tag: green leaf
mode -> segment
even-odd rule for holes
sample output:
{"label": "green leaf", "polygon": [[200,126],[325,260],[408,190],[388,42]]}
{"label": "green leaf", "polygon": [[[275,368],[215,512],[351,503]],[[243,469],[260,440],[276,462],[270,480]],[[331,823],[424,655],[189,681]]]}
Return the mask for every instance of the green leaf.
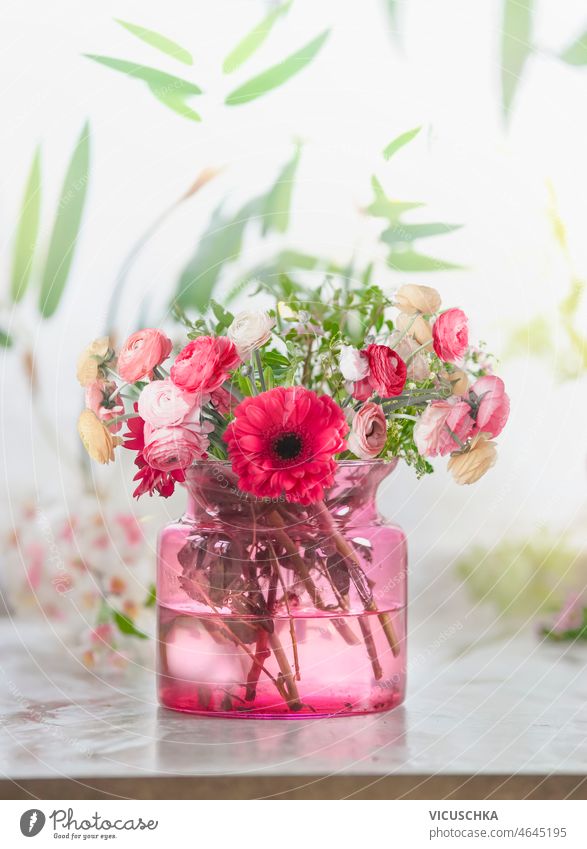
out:
{"label": "green leaf", "polygon": [[501,61],[502,107],[504,116],[507,120],[526,63],[533,50],[532,39],[532,32],[533,0],[503,0],[502,46]]}
{"label": "green leaf", "polygon": [[320,50],[329,34],[329,30],[327,30],[298,51],[281,62],[248,81],[228,95],[225,101],[226,105],[236,105],[245,103],[255,99],[280,86],[308,65]]}
{"label": "green leaf", "polygon": [[147,608],[150,608],[156,606],[156,586],[153,582],[149,587],[149,591],[146,599],[143,605]]}
{"label": "green leaf", "polygon": [[8,348],[13,345],[13,340],[11,336],[5,331],[0,328],[0,347]]}
{"label": "green leaf", "polygon": [[128,635],[134,636],[141,639],[148,639],[148,636],[143,632],[136,628],[134,624],[130,618],[124,614],[112,608],[112,618],[121,633]]}
{"label": "green leaf", "polygon": [[393,200],[387,197],[377,177],[374,174],[371,181],[375,196],[374,200],[366,210],[371,216],[386,218],[392,224],[399,221],[401,216],[404,212],[423,207],[426,204],[419,202],[405,202]]}
{"label": "green leaf", "polygon": [[48,318],[54,313],[58,306],[66,285],[79,234],[89,178],[90,128],[87,122],[83,128],[72,155],[62,188],[49,245],[46,262],[41,282],[39,309],[44,318]]}
{"label": "green leaf", "polygon": [[397,271],[408,272],[428,272],[463,269],[463,267],[459,265],[432,257],[420,254],[411,250],[405,251],[392,251],[389,256],[387,261],[390,267]]}
{"label": "green leaf", "polygon": [[383,232],[380,238],[385,243],[391,246],[398,244],[410,243],[419,238],[423,238],[446,234],[460,229],[462,225],[436,222],[417,224],[408,224],[401,222],[397,222]]}
{"label": "green leaf", "polygon": [[292,158],[284,167],[266,197],[263,214],[262,233],[264,236],[272,231],[285,233],[289,225],[292,194],[296,173],[300,157],[300,148],[298,144]]}
{"label": "green leaf", "polygon": [[234,315],[226,310],[217,302],[211,299],[210,304],[212,311],[218,322],[216,329],[216,334],[219,334],[223,330],[231,325],[234,319]]}
{"label": "green leaf", "polygon": [[20,301],[24,295],[29,282],[39,229],[41,197],[41,170],[40,149],[37,148],[31,166],[21,207],[14,248],[11,283],[11,296],[14,303]]}
{"label": "green leaf", "polygon": [[175,300],[182,309],[194,308],[203,313],[208,308],[211,296],[225,264],[235,261],[240,256],[244,231],[250,219],[261,211],[258,198],[243,207],[232,217],[224,215],[221,206],[216,209],[204,235],[199,239],[197,249],[180,276]]}
{"label": "green leaf", "polygon": [[223,71],[226,75],[232,73],[248,60],[261,46],[265,41],[277,20],[289,10],[292,0],[277,7],[268,13],[266,17],[238,43],[225,59],[223,65]]}
{"label": "green leaf", "polygon": [[187,99],[202,93],[201,89],[194,83],[151,67],[145,66],[119,59],[91,54],[83,54],[88,58],[114,70],[145,82],[154,96],[163,104],[178,114],[190,120],[201,121],[201,116],[185,103]]}
{"label": "green leaf", "polygon": [[571,44],[560,56],[561,59],[568,64],[578,66],[587,64],[587,30],[581,36],[581,37]]}
{"label": "green leaf", "polygon": [[419,126],[402,134],[397,137],[390,142],[383,151],[384,160],[389,160],[394,154],[407,144],[419,134],[422,128],[423,127]]}
{"label": "green leaf", "polygon": [[188,51],[176,42],[157,32],[123,20],[114,18],[114,20],[129,32],[156,49],[187,65],[193,65],[193,57]]}

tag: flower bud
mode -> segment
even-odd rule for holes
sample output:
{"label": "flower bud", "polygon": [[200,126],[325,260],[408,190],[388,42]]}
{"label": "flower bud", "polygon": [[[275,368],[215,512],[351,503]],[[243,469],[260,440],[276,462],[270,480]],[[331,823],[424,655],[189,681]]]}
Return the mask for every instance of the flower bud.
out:
{"label": "flower bud", "polygon": [[439,294],[435,289],[431,287],[412,284],[406,284],[399,288],[395,301],[395,305],[400,311],[409,315],[413,315],[419,312],[425,314],[432,314],[439,311],[441,304],[441,299]]}

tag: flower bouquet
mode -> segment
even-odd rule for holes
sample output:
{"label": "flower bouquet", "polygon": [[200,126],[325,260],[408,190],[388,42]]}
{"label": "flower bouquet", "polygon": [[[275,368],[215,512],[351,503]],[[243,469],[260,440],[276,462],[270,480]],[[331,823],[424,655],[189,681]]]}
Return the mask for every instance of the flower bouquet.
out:
{"label": "flower bouquet", "polygon": [[347,715],[389,709],[403,700],[405,675],[406,542],[402,530],[380,518],[374,503],[378,486],[402,458],[420,475],[433,471],[429,458],[449,455],[448,467],[459,485],[476,482],[496,462],[495,442],[509,415],[509,401],[500,378],[492,374],[491,358],[481,349],[469,346],[467,317],[461,309],[441,310],[440,295],[428,286],[406,285],[388,297],[377,285],[357,290],[332,287],[328,279],[319,292],[284,286],[284,300],[277,295],[271,309],[232,315],[212,301],[210,315],[192,322],[181,313],[189,341],[172,359],[172,341],[158,328],[133,333],[116,354],[106,339],[97,340],[81,355],[77,376],[86,390],[86,408],[79,417],[79,434],[90,455],[101,464],[113,461],[118,445],[135,452],[135,496],[157,493],[167,498],[180,483],[189,496],[186,514],[160,532],[157,585],[159,620],[159,689],[161,702],[170,708],[204,714],[257,717]]}

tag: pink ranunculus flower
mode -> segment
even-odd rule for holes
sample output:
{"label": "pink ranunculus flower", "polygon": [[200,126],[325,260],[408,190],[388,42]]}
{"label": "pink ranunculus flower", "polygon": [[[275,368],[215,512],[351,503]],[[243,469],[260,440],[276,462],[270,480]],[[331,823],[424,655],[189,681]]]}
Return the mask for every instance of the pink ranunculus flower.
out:
{"label": "pink ranunculus flower", "polygon": [[470,390],[477,398],[477,413],[475,418],[477,430],[490,434],[492,438],[497,437],[503,429],[508,419],[510,410],[510,399],[506,393],[503,381],[498,376],[485,376],[478,379],[473,385]]}
{"label": "pink ranunculus flower", "polygon": [[355,400],[360,401],[365,401],[372,396],[374,391],[368,377],[360,380],[349,383],[348,385],[350,393]]}
{"label": "pink ranunculus flower", "polygon": [[454,397],[444,401],[434,401],[427,407],[418,420],[414,428],[414,439],[419,452],[423,456],[430,457],[439,455],[443,456],[458,449],[459,445],[451,434],[450,430],[463,442],[473,433],[474,423],[470,413],[470,405],[463,400]]}
{"label": "pink ranunculus flower", "polygon": [[136,332],[127,338],[118,355],[118,372],[122,379],[128,383],[132,383],[152,375],[154,368],[162,363],[169,355],[172,349],[172,342],[165,334],[155,328],[147,328]]}
{"label": "pink ranunculus flower", "polygon": [[207,434],[213,429],[212,423],[203,423],[200,428],[180,426],[153,428],[146,423],[144,431],[145,439],[145,446],[143,450],[143,458],[149,466],[159,471],[166,472],[187,469],[195,460],[205,458],[209,443]]}
{"label": "pink ranunculus flower", "polygon": [[226,337],[201,336],[187,344],[177,356],[171,369],[170,376],[174,384],[183,389],[194,392],[210,393],[219,388],[227,379],[230,371],[238,365],[241,361],[235,345]]}
{"label": "pink ranunculus flower", "polygon": [[119,394],[114,395],[116,388],[116,383],[98,378],[87,385],[85,392],[85,403],[87,408],[94,412],[101,421],[108,426],[110,431],[114,433],[118,432],[122,426],[122,422],[120,421],[114,424],[108,424],[114,419],[120,416],[124,415],[124,404]]}
{"label": "pink ranunculus flower", "polygon": [[203,403],[207,402],[207,398],[195,393],[191,393],[179,388],[169,379],[153,381],[144,387],[138,401],[138,411],[140,416],[154,428],[158,428],[179,425],[185,421],[195,407],[200,408]]}
{"label": "pink ranunculus flower", "polygon": [[359,459],[374,459],[379,455],[385,446],[387,437],[387,421],[382,407],[376,403],[368,402],[362,406],[354,416],[352,422],[351,432],[348,438],[348,447]]}
{"label": "pink ranunculus flower", "polygon": [[433,347],[438,357],[445,362],[457,362],[461,360],[468,347],[468,318],[462,310],[453,308],[441,314],[436,320],[433,326]]}

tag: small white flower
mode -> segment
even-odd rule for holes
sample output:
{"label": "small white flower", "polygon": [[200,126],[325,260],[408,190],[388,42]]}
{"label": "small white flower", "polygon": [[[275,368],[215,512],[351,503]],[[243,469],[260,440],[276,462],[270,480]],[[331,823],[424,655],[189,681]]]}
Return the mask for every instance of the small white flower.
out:
{"label": "small white flower", "polygon": [[369,375],[369,363],[367,357],[358,350],[351,346],[343,345],[341,349],[339,364],[342,375],[348,381],[358,381],[363,379]]}
{"label": "small white flower", "polygon": [[241,359],[246,359],[255,350],[259,348],[269,340],[275,320],[264,311],[242,311],[236,315],[227,332],[227,336],[235,345]]}

